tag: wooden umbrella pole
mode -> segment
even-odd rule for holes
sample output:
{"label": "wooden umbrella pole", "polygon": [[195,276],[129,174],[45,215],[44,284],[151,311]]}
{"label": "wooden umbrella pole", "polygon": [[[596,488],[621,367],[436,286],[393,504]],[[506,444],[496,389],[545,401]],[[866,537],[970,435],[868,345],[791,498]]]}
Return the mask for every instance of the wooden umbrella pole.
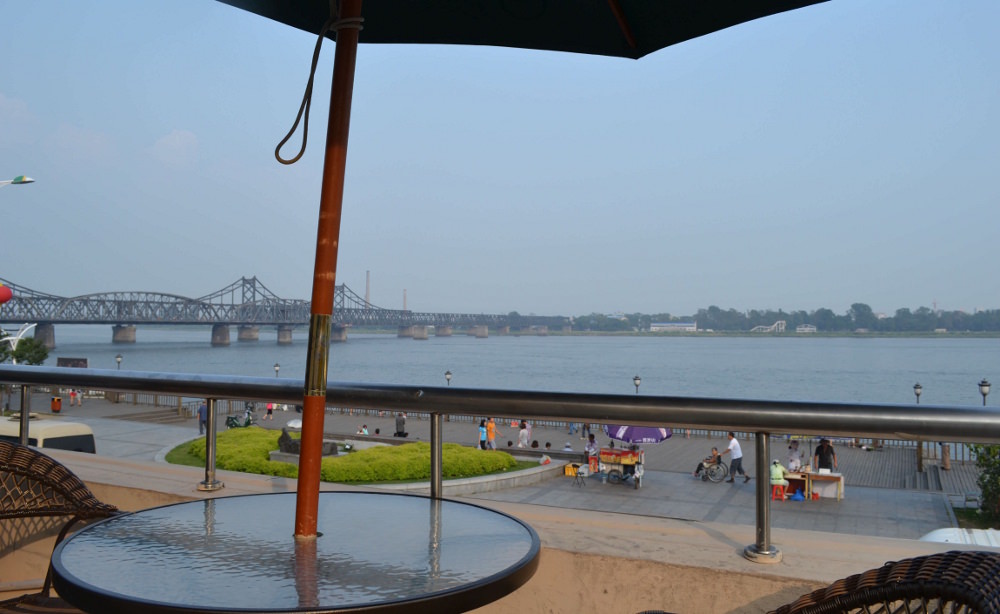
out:
{"label": "wooden umbrella pole", "polygon": [[[336,272],[351,108],[359,31],[357,27],[348,27],[338,31],[336,45],[319,214],[303,407],[303,419],[294,534],[297,539],[315,539],[317,535],[318,505],[330,337],[330,328],[336,280]],[[359,18],[361,13],[361,0],[342,0],[340,19]]]}

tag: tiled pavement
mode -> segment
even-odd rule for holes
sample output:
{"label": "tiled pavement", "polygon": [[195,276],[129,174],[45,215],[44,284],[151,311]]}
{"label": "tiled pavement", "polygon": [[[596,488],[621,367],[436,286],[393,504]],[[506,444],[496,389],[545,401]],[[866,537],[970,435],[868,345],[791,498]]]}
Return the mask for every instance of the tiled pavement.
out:
{"label": "tiled pavement", "polygon": [[[646,473],[641,490],[628,485],[603,483],[593,475],[583,487],[574,486],[572,478],[557,478],[544,483],[477,495],[480,499],[728,524],[754,525],[756,479],[745,484],[739,478],[735,484],[702,482],[691,477],[691,471],[712,444],[723,448],[725,439],[693,433],[689,440],[679,434],[659,445],[646,447]],[[931,530],[956,525],[946,493],[902,489],[905,474],[915,472],[915,460],[912,449],[888,448],[878,453],[838,446],[838,459],[846,480],[845,498],[839,502],[832,499],[798,502],[772,502],[771,525],[777,532],[784,528],[825,532],[914,539]],[[83,407],[64,408],[60,416],[89,423],[97,434],[99,454],[132,459],[159,459],[166,450],[197,435],[197,424],[192,418],[173,426],[109,418],[136,411],[134,406],[117,405],[90,398]],[[362,422],[387,434],[393,429],[392,417],[345,415],[335,413],[327,415],[326,430],[331,433],[352,434]],[[568,441],[581,452],[583,442],[556,427],[537,427],[532,436],[542,442],[550,440],[556,450]],[[445,440],[471,444],[476,438],[476,425],[470,422],[445,422]],[[942,483],[968,484],[975,467],[953,463],[951,472],[942,472]],[[411,439],[429,439],[428,421],[409,418],[407,425]],[[750,475],[756,477],[753,442],[744,440],[745,467]],[[293,412],[276,412],[276,419],[263,426],[277,428],[298,415]],[[33,403],[39,413],[47,413],[47,399],[39,399]],[[784,440],[774,440],[773,449],[785,451]],[[512,429],[502,427],[504,446]],[[784,454],[772,453],[774,458],[784,458]]]}

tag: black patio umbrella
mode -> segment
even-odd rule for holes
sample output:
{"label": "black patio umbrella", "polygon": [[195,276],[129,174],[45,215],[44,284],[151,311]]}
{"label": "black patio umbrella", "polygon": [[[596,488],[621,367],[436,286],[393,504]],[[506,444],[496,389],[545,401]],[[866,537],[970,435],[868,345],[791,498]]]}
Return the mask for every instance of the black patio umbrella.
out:
{"label": "black patio umbrella", "polygon": [[319,218],[305,381],[303,420],[295,529],[295,536],[305,538],[316,536],[321,451],[332,311],[356,53],[359,37],[365,43],[486,45],[613,56],[637,59],[662,48],[751,20],[818,3],[825,0],[369,0],[362,10],[362,0],[219,0],[229,4],[337,42],[335,54]]}

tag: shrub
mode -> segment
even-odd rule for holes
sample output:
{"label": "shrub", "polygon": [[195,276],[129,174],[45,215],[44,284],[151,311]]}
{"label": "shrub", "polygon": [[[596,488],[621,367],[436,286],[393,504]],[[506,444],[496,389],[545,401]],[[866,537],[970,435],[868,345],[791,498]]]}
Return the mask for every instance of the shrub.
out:
{"label": "shrub", "polygon": [[981,472],[977,481],[981,491],[980,511],[985,518],[991,520],[1000,519],[1000,445],[984,445],[974,444],[970,446],[976,458],[976,464]]}
{"label": "shrub", "polygon": [[[430,478],[430,445],[424,441],[397,446],[369,448],[343,457],[322,459],[321,477],[322,481],[349,483],[426,480]],[[444,478],[470,477],[504,470],[516,467],[516,461],[506,452],[488,452],[455,444],[444,444],[442,452],[442,473]]]}
{"label": "shrub", "polygon": [[[430,476],[430,445],[424,441],[396,446],[379,446],[333,457],[323,458],[321,468],[321,479],[326,482],[357,483],[413,481],[429,480]],[[269,460],[269,452],[278,449],[277,441],[281,432],[255,427],[226,430],[218,434],[216,442],[216,466],[221,469],[292,478],[297,477],[298,467],[292,464]],[[449,479],[477,476],[517,468],[517,462],[506,452],[493,451],[488,452],[447,442],[442,449],[442,473],[444,478]],[[204,460],[206,456],[206,439],[200,438],[188,443],[190,453]]]}

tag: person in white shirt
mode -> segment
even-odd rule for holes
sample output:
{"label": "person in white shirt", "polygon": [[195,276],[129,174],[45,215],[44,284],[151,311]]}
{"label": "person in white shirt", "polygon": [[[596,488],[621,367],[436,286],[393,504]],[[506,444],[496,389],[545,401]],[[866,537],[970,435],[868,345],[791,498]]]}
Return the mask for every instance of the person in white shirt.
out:
{"label": "person in white shirt", "polygon": [[727,449],[722,452],[723,455],[727,454],[731,454],[730,474],[730,478],[726,481],[730,483],[734,483],[734,478],[737,473],[744,476],[744,483],[749,482],[750,476],[746,475],[742,467],[742,452],[741,447],[733,432],[729,432],[727,436],[729,440],[729,445]]}
{"label": "person in white shirt", "polygon": [[788,448],[788,467],[789,471],[795,472],[800,470],[802,466],[802,453],[799,447],[799,442],[796,440],[792,440]]}

